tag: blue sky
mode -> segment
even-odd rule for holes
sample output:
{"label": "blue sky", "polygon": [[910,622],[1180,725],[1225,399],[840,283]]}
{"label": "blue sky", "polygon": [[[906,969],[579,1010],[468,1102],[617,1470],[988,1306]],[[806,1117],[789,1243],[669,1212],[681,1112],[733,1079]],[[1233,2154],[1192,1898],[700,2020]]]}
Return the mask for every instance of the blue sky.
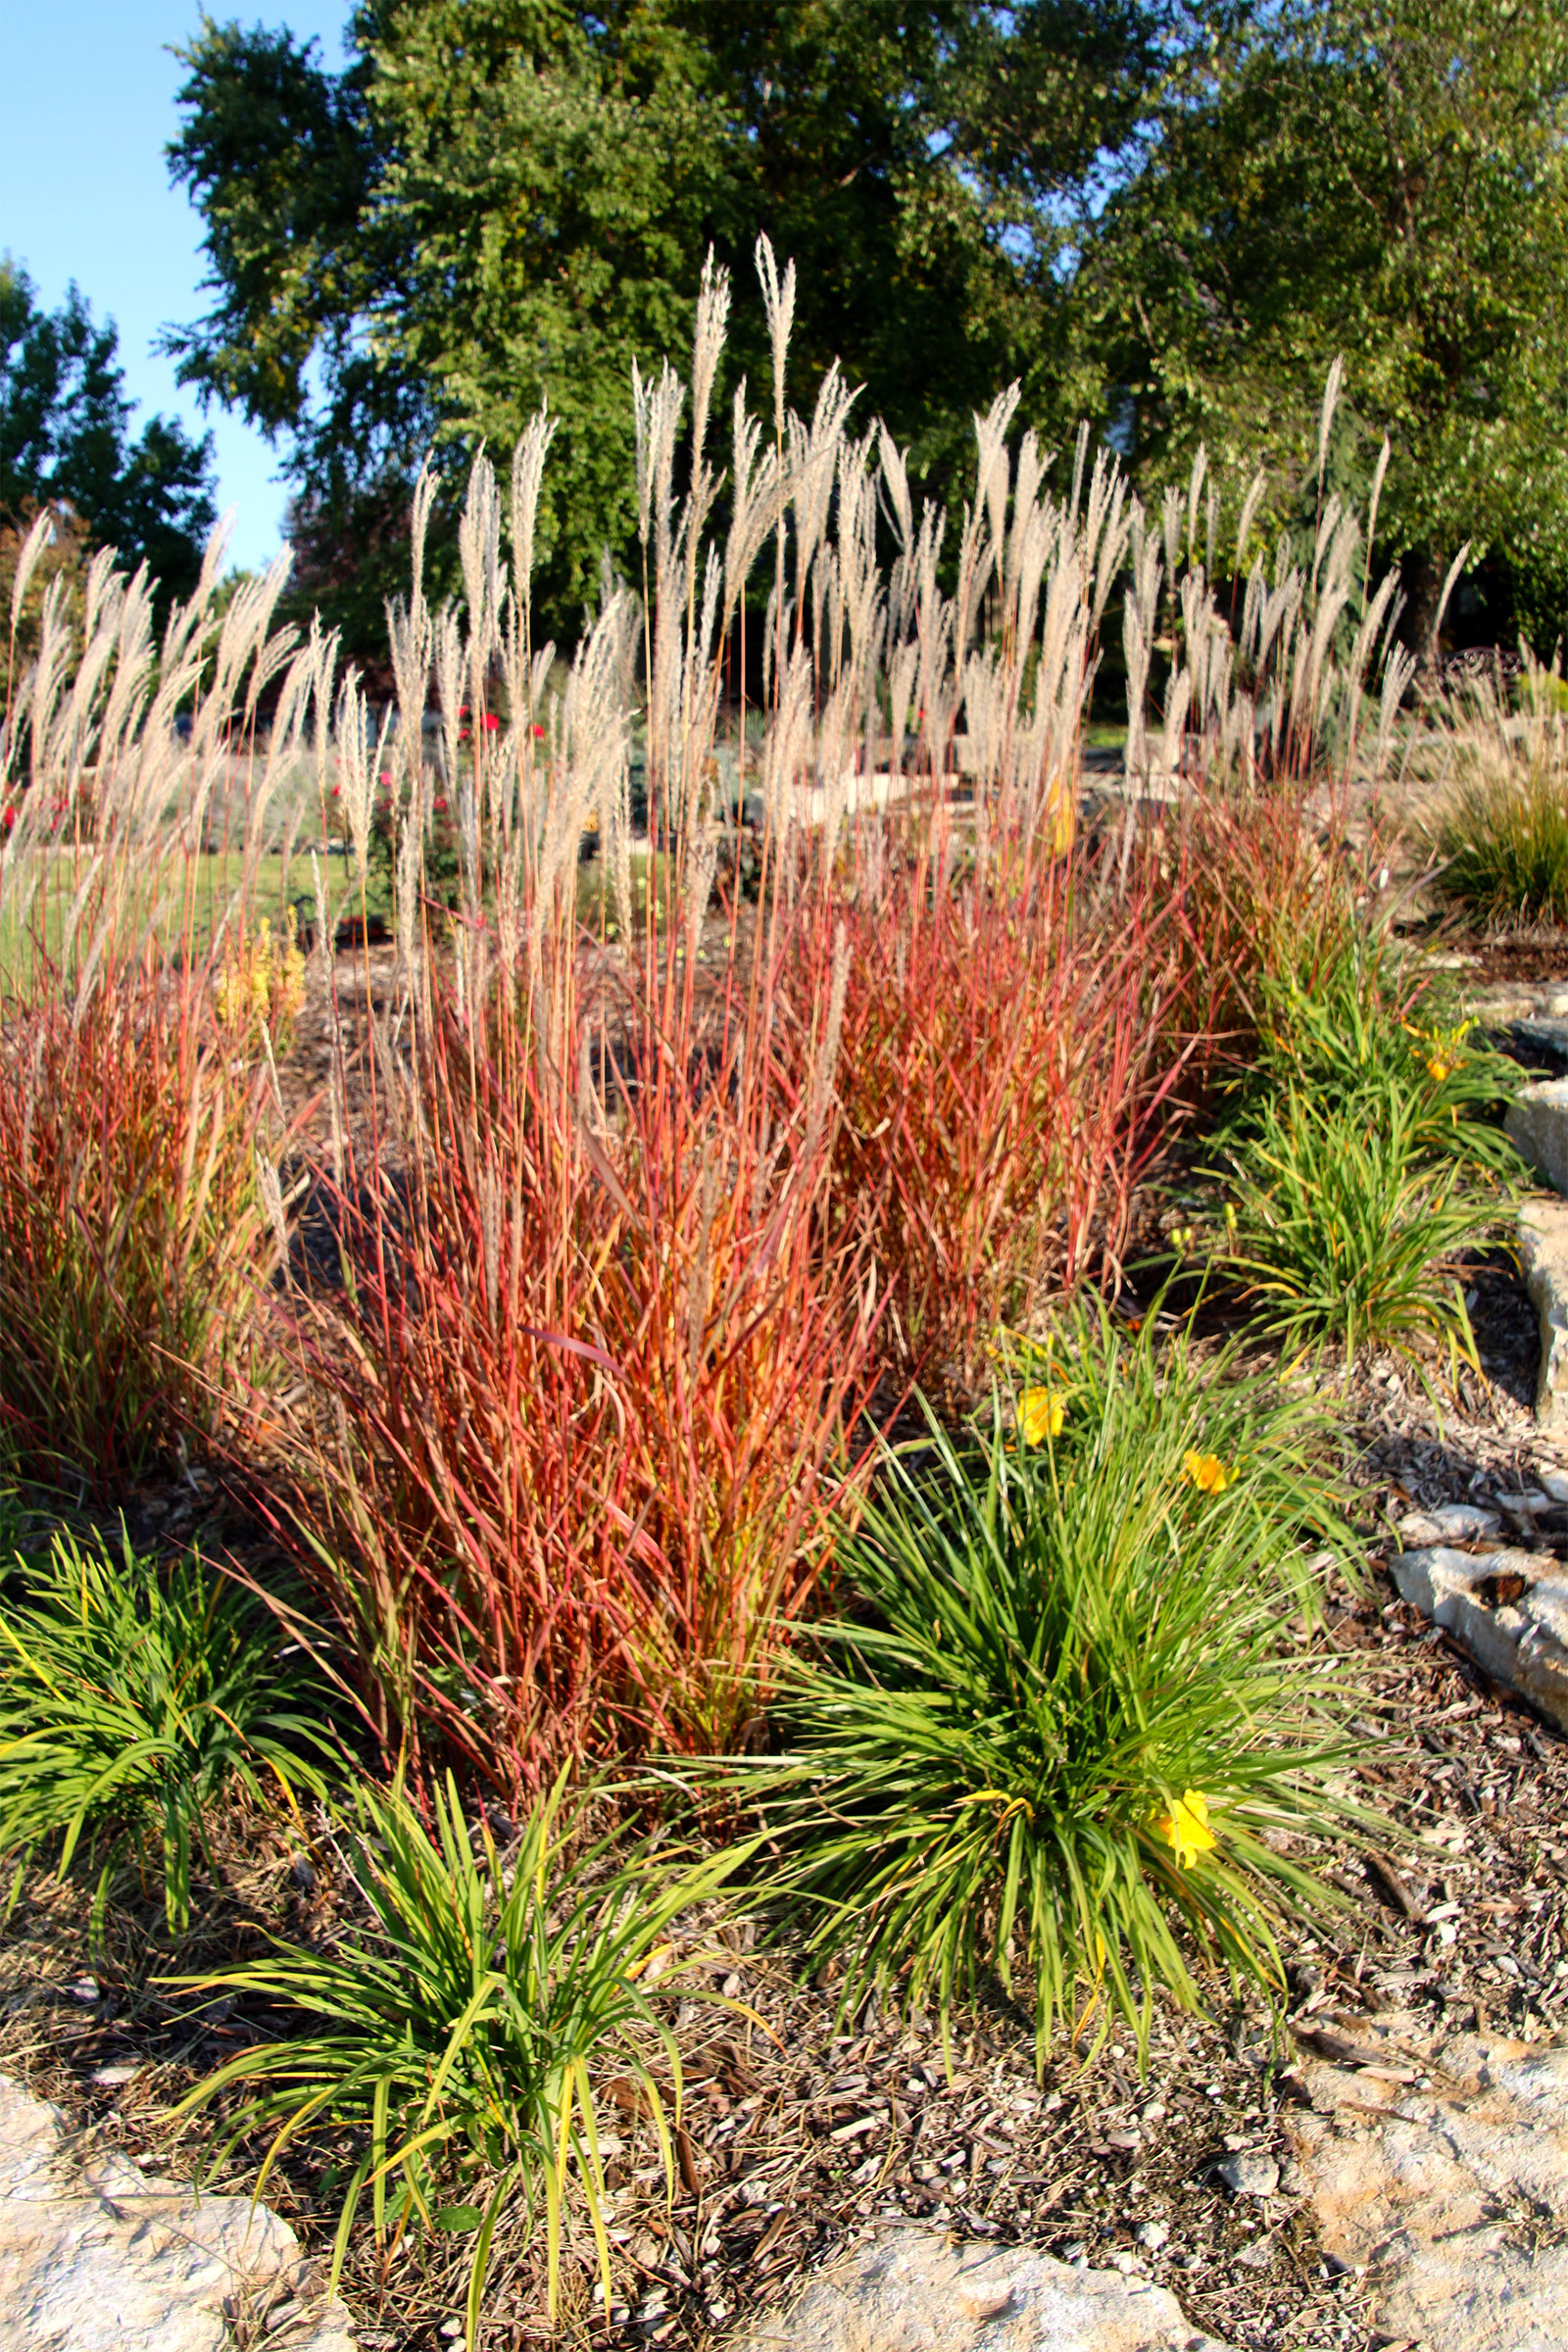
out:
{"label": "blue sky", "polygon": [[[160,328],[200,315],[200,218],[169,180],[163,151],[178,125],[173,96],[184,74],[169,47],[188,40],[200,22],[200,0],[0,0],[0,246],[27,269],[47,308],[57,306],[74,277],[98,319],[112,316],[118,326],[127,394],[144,404],[131,428],[156,409],[216,435],[220,509],[236,510],[231,561],[257,566],[277,551],[285,491],[273,478],[278,461],[261,436],[220,409],[203,420],[192,395],[176,386],[172,364],[154,353]],[[288,24],[299,35],[319,37],[326,64],[339,66],[351,0],[284,0],[239,9],[211,0],[214,17]]]}

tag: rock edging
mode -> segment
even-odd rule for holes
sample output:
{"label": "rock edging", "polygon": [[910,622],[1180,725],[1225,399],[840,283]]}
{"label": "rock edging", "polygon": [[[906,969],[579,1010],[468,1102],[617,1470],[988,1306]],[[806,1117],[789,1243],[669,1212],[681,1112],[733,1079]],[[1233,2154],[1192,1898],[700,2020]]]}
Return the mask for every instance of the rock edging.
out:
{"label": "rock edging", "polygon": [[736,2352],[1229,2352],[1220,2341],[1190,2327],[1173,2294],[1135,2276],[1070,2264],[1026,2247],[956,2242],[948,2232],[912,2225],[892,2227],[811,2278],[788,2310],[750,2323]]}
{"label": "rock edging", "polygon": [[1503,1547],[1477,1554],[1439,1544],[1397,1553],[1390,1567],[1399,1596],[1452,1635],[1494,1680],[1520,1692],[1556,1726],[1568,1733],[1568,1571],[1552,1554]]}
{"label": "rock edging", "polygon": [[1311,2109],[1287,2111],[1286,2131],[1294,2150],[1284,2185],[1312,2201],[1328,2260],[1366,2278],[1381,2341],[1402,2341],[1428,2352],[1563,2352],[1568,2343],[1568,2036],[1544,2045],[1465,2034],[1443,2038],[1399,2018],[1357,2029],[1370,2042],[1363,2064],[1305,2061],[1299,2070]]}
{"label": "rock edging", "polygon": [[0,2341],[12,2352],[222,2352],[233,2345],[230,2319],[251,2316],[279,2352],[356,2352],[342,2304],[319,2293],[292,2228],[269,2209],[236,2195],[195,2196],[188,2187],[150,2176],[118,2150],[85,2148],[78,2158],[61,2111],[0,2077]]}

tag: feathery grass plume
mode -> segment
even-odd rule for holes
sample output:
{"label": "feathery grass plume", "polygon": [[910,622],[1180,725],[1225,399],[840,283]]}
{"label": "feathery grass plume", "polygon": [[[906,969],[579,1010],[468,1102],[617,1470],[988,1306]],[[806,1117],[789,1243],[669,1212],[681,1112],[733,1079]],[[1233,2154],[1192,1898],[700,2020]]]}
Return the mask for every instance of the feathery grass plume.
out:
{"label": "feathery grass plume", "polygon": [[1268,481],[1266,470],[1259,468],[1254,474],[1243,501],[1238,520],[1236,539],[1235,567],[1237,575],[1245,575],[1247,569],[1246,557],[1257,512],[1266,493]]}
{"label": "feathery grass plume", "polygon": [[849,388],[835,360],[822,378],[809,427],[792,411],[788,422],[795,530],[796,578],[802,582],[808,577],[826,531],[837,472],[839,450],[853,403],[859,397],[859,387]]}
{"label": "feathery grass plume", "polygon": [[1322,495],[1331,431],[1344,377],[1344,355],[1336,355],[1326,378],[1319,422],[1317,465],[1318,488],[1320,500]]}
{"label": "feathery grass plume", "polygon": [[363,890],[367,874],[372,805],[375,791],[377,744],[371,739],[369,714],[355,667],[348,669],[340,690],[334,732],[337,751],[338,787],[355,860],[355,875]]}
{"label": "feathery grass plume", "polygon": [[[704,262],[697,300],[692,371],[692,454],[694,486],[703,480],[705,442],[713,382],[726,336],[730,300],[729,270],[717,265],[710,246]],[[695,546],[706,518],[707,497],[697,495],[691,538]]]}
{"label": "feathery grass plume", "polygon": [[[11,677],[15,672],[15,645],[22,614],[34,571],[53,536],[54,519],[47,507],[40,511],[31,525],[20,551],[13,582],[10,615]],[[8,708],[10,695],[8,680]]]}
{"label": "feathery grass plume", "polygon": [[547,400],[526,426],[514,452],[512,474],[511,526],[514,557],[513,592],[517,612],[525,617],[529,610],[534,564],[538,507],[546,459],[559,427],[559,419],[549,416]]}
{"label": "feathery grass plume", "polygon": [[1208,466],[1207,447],[1200,440],[1190,472],[1187,497],[1187,524],[1186,529],[1187,561],[1189,569],[1196,569],[1198,564],[1197,542],[1197,520],[1201,492]]}
{"label": "feathery grass plume", "polygon": [[724,559],[727,613],[735,610],[763,546],[774,531],[786,500],[776,449],[760,450],[761,423],[747,411],[745,379],[735,392],[733,407],[733,507]]}
{"label": "feathery grass plume", "polygon": [[502,613],[501,502],[494,469],[482,450],[473,461],[459,525],[459,551],[464,576],[467,620],[468,697],[475,724],[474,739],[476,757],[479,750],[477,721],[485,703],[491,659],[499,643]]}
{"label": "feathery grass plume", "polygon": [[757,240],[755,258],[761,288],[771,351],[775,429],[776,438],[782,442],[786,416],[787,355],[793,324],[797,280],[795,264],[792,258],[780,274],[771,243],[764,231]]}
{"label": "feathery grass plume", "polygon": [[1385,433],[1375,468],[1368,504],[1368,517],[1365,536],[1366,548],[1366,567],[1363,577],[1363,603],[1365,602],[1370,582],[1371,550],[1375,541],[1377,514],[1383,488],[1392,455],[1392,447],[1389,435]]}
{"label": "feathery grass plume", "polygon": [[1127,668],[1127,708],[1128,731],[1124,764],[1129,777],[1147,774],[1146,699],[1152,655],[1156,632],[1161,572],[1155,532],[1144,527],[1144,511],[1135,499],[1129,513],[1131,579],[1124,601],[1124,646]]}

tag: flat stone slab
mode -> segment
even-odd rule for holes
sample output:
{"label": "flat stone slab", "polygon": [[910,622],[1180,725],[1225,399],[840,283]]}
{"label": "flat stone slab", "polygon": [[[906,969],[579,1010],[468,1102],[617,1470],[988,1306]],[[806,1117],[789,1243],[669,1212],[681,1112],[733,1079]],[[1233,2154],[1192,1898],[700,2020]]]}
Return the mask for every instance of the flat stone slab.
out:
{"label": "flat stone slab", "polygon": [[1417,2344],[1423,2352],[1565,2352],[1568,2328],[1568,2035],[1538,2045],[1466,2034],[1446,2038],[1398,2023],[1358,2028],[1375,2045],[1367,2054],[1380,2071],[1308,2061],[1300,2067],[1312,2111],[1289,2110],[1284,2121],[1293,2152],[1282,2185],[1311,2198],[1326,2255],[1347,2269],[1365,2270],[1380,2341]]}
{"label": "flat stone slab", "polygon": [[1559,1079],[1568,1073],[1568,1020],[1560,1018],[1526,1017],[1509,1021],[1503,1031],[1491,1033],[1493,1044],[1527,1069],[1539,1072],[1545,1078]]}
{"label": "flat stone slab", "polygon": [[92,2152],[75,2162],[60,2110],[0,2078],[0,2343],[9,2352],[233,2352],[229,2316],[252,2319],[280,2352],[355,2352],[342,2305],[313,2294],[295,2232],[279,2216],[240,2195],[194,2196],[188,2187],[152,2177],[116,2150]]}
{"label": "flat stone slab", "polygon": [[1227,2346],[1188,2325],[1173,2294],[1132,2276],[1068,2264],[1026,2248],[956,2243],[946,2230],[896,2225],[812,2278],[795,2303],[773,2319],[749,2324],[739,2352],[1228,2352]]}
{"label": "flat stone slab", "polygon": [[1568,1570],[1552,1554],[1506,1547],[1478,1555],[1440,1544],[1396,1554],[1391,1571],[1401,1598],[1452,1635],[1493,1679],[1524,1695],[1560,1729],[1568,1732]]}
{"label": "flat stone slab", "polygon": [[1540,1319],[1540,1356],[1535,1412],[1542,1427],[1568,1444],[1568,1201],[1539,1200],[1526,1202],[1519,1213],[1520,1256],[1530,1297]]}
{"label": "flat stone slab", "polygon": [[1504,1121],[1505,1132],[1537,1174],[1559,1194],[1568,1194],[1568,1078],[1554,1078],[1526,1085],[1509,1106]]}

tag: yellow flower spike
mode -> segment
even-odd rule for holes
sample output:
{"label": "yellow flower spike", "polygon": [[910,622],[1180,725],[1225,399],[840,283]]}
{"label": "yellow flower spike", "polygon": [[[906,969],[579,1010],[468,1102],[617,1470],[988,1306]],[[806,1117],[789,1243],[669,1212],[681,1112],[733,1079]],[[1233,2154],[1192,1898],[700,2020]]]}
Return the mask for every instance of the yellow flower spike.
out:
{"label": "yellow flower spike", "polygon": [[1065,1418],[1065,1398],[1058,1393],[1041,1385],[1024,1390],[1019,1402],[1019,1425],[1026,1444],[1033,1447],[1060,1434]]}
{"label": "yellow flower spike", "polygon": [[1183,1478],[1201,1493],[1218,1495],[1235,1482],[1235,1471],[1227,1469],[1216,1454],[1200,1452],[1191,1447],[1184,1456],[1182,1470]]}
{"label": "yellow flower spike", "polygon": [[1427,1061],[1425,1066],[1430,1077],[1437,1083],[1443,1083],[1450,1074],[1451,1064],[1446,1060],[1435,1055]]}
{"label": "yellow flower spike", "polygon": [[1173,1802],[1169,1813],[1155,1817],[1153,1827],[1172,1848],[1179,1868],[1193,1868],[1200,1855],[1216,1848],[1218,1839],[1208,1826],[1208,1803],[1203,1793],[1189,1788],[1181,1799]]}

